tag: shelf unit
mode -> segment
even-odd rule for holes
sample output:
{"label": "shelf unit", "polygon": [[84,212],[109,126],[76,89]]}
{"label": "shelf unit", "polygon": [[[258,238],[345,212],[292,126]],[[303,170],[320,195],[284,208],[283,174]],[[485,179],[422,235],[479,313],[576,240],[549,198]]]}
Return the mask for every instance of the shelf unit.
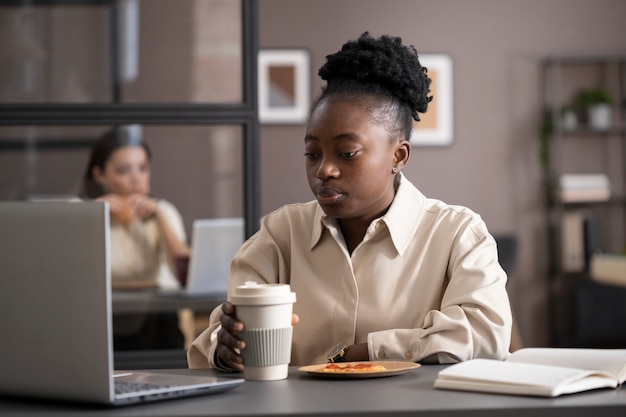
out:
{"label": "shelf unit", "polygon": [[[544,117],[541,133],[541,157],[546,205],[548,212],[548,230],[550,254],[550,318],[552,342],[554,346],[603,347],[626,347],[626,287],[599,284],[590,278],[589,267],[590,258],[595,252],[622,253],[626,250],[626,56],[577,56],[573,57],[549,57],[543,62],[544,98]],[[605,88],[613,96],[611,125],[604,129],[592,128],[579,108],[576,113],[576,123],[568,126],[563,116],[563,110],[572,106],[579,91],[592,88]],[[564,202],[558,197],[559,180],[563,174],[603,174],[610,180],[611,196],[607,201],[588,201]]]}

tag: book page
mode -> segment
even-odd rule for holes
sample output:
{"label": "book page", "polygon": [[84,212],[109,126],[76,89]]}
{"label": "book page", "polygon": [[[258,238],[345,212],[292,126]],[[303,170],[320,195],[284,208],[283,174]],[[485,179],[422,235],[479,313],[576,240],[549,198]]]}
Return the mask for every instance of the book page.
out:
{"label": "book page", "polygon": [[439,372],[438,377],[435,383],[435,388],[454,389],[523,395],[548,396],[549,397],[603,387],[613,387],[618,385],[612,378],[598,374],[592,371],[572,368],[514,362],[507,362],[483,359],[474,359],[453,365]]}
{"label": "book page", "polygon": [[513,353],[507,360],[507,362],[519,362],[568,367],[605,372],[609,374],[617,381],[621,383],[626,379],[626,349],[595,349],[573,348],[524,348]]}

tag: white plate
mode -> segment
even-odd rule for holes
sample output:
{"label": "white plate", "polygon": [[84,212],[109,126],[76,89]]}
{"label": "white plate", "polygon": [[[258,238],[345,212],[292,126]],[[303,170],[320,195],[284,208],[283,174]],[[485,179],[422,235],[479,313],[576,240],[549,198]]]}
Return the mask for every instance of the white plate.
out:
{"label": "white plate", "polygon": [[412,369],[420,367],[421,365],[417,363],[404,361],[373,361],[369,362],[349,362],[339,363],[340,366],[363,364],[371,364],[383,366],[386,370],[372,371],[362,371],[344,372],[322,371],[322,369],[328,365],[328,363],[311,365],[305,366],[298,368],[299,371],[307,373],[314,376],[329,378],[341,378],[345,379],[370,378],[390,376],[403,374]]}

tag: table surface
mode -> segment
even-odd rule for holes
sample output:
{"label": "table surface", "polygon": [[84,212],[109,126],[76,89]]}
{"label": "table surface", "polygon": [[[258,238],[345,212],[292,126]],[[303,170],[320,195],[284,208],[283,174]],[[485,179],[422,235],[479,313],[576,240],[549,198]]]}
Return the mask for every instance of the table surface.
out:
{"label": "table surface", "polygon": [[116,290],[112,291],[112,308],[113,314],[160,312],[175,312],[179,310],[188,308],[198,312],[203,312],[210,313],[214,308],[222,303],[226,300],[226,294],[204,295],[186,295],[178,291],[167,291],[156,289],[142,289],[140,290]]}
{"label": "table surface", "polygon": [[[213,395],[152,403],[114,409],[45,401],[24,400],[0,397],[0,415],[23,416],[260,416],[317,416],[321,415],[342,416],[444,416],[483,417],[498,416],[515,417],[554,416],[580,417],[626,416],[626,389],[606,389],[586,392],[553,398],[543,398],[437,390],[432,388],[437,372],[445,367],[440,365],[426,365],[403,374],[384,378],[341,380],[317,378],[301,372],[292,366],[287,380],[264,382],[248,381],[233,390]],[[170,373],[214,374],[214,370],[164,370]]]}
{"label": "table surface", "polygon": [[[114,316],[124,314],[171,313],[184,309],[191,309],[195,313],[208,314],[216,307],[226,301],[226,294],[202,295],[187,295],[179,291],[170,291],[144,288],[137,289],[113,290],[111,298],[112,302],[112,312]],[[175,368],[187,366],[186,352],[182,349],[176,350],[160,350],[122,351],[115,351],[115,366],[119,369],[136,369]]]}

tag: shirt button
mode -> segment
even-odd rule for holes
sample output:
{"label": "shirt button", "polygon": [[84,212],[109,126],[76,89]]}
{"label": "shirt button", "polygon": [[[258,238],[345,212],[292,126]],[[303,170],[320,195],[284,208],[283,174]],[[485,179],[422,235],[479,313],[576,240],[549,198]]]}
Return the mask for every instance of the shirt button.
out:
{"label": "shirt button", "polygon": [[405,353],[405,359],[407,360],[411,360],[413,355],[412,356],[412,352],[408,351],[406,352]]}
{"label": "shirt button", "polygon": [[380,229],[382,226],[382,221],[378,221],[377,223],[376,221],[375,228],[376,230]]}
{"label": "shirt button", "polygon": [[378,353],[378,357],[381,359],[385,359],[387,355],[385,351],[384,350],[380,350]]}

